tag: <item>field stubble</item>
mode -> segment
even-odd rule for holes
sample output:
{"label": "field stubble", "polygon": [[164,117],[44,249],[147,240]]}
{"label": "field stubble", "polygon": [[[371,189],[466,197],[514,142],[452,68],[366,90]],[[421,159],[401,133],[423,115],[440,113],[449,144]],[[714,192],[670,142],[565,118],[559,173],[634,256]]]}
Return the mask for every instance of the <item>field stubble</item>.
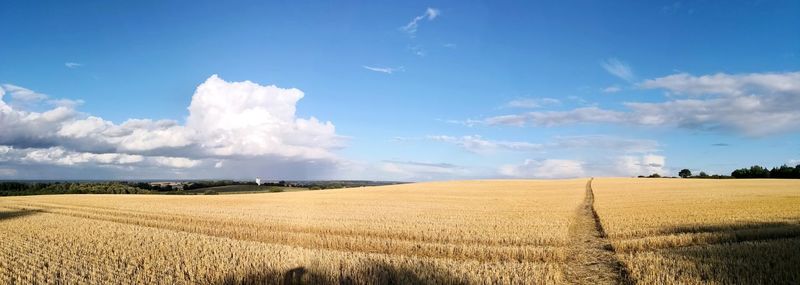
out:
{"label": "field stubble", "polygon": [[642,284],[800,284],[800,180],[757,180],[643,179],[605,179],[594,179],[595,208],[618,256],[629,270],[633,279]]}
{"label": "field stubble", "polygon": [[0,284],[56,283],[77,284],[410,284],[430,283],[441,284],[604,284],[623,283],[662,284],[800,284],[800,181],[772,180],[618,179],[600,178],[588,184],[585,179],[554,181],[475,181],[424,183],[353,189],[284,193],[211,196],[67,195],[0,198]]}
{"label": "field stubble", "polygon": [[564,283],[568,250],[570,221],[584,197],[585,180],[558,181],[482,181],[427,183],[339,190],[265,194],[213,196],[79,195],[12,197],[0,199],[0,283],[162,283],[187,284],[326,283],[330,284],[413,283],[461,284],[466,283],[543,284]]}

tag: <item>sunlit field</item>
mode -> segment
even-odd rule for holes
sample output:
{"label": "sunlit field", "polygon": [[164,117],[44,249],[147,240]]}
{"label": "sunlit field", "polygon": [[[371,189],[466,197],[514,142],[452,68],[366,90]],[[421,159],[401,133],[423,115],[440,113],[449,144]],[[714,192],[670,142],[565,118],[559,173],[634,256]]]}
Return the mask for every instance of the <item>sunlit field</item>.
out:
{"label": "sunlit field", "polygon": [[482,181],[426,183],[338,190],[209,196],[111,195],[65,195],[0,198],[0,283],[179,283],[358,283],[478,283],[491,282],[525,284],[564,283],[570,222],[584,198],[586,179],[556,181]]}
{"label": "sunlit field", "polygon": [[601,179],[506,181],[502,180],[439,182],[317,191],[201,196],[129,195],[52,195],[0,198],[0,284],[82,283],[99,284],[161,283],[176,284],[484,284],[741,284],[796,283],[800,280],[800,181],[796,180]]}
{"label": "sunlit field", "polygon": [[628,269],[633,280],[641,284],[796,284],[800,282],[800,180],[754,179],[743,180],[691,179],[594,179],[593,184],[596,210],[617,255]]}

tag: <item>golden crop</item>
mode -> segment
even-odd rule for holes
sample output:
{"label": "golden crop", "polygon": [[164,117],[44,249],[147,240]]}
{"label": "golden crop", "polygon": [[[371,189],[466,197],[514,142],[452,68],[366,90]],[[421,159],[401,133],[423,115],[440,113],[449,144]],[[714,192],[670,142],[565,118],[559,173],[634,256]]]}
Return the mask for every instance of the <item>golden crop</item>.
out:
{"label": "golden crop", "polygon": [[282,193],[205,196],[107,195],[61,195],[0,198],[0,284],[48,283],[136,284],[311,283],[362,284],[373,283],[486,283],[528,284],[563,283],[570,222],[583,199],[586,179],[556,181],[483,181],[427,183],[335,190]]}
{"label": "golden crop", "polygon": [[771,179],[761,180],[663,179],[594,179],[595,209],[618,256],[626,266],[634,281],[645,284],[800,284],[800,181]]}
{"label": "golden crop", "polygon": [[57,195],[0,198],[0,284],[465,284],[725,284],[800,283],[800,180],[611,179],[603,178],[589,182],[585,179],[550,181],[472,181],[424,183],[336,190],[258,194],[200,196],[127,195]]}

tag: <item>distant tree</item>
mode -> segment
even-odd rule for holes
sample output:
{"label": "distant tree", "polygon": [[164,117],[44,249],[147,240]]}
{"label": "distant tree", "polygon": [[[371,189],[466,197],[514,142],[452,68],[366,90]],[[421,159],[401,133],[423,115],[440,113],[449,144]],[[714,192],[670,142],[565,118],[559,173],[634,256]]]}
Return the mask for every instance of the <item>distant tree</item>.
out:
{"label": "distant tree", "polygon": [[769,178],[769,170],[766,168],[761,166],[755,165],[750,168],[750,172],[752,177],[755,178]]}
{"label": "distant tree", "polygon": [[737,169],[732,172],[731,175],[732,177],[739,178],[749,178],[749,173],[748,169],[744,168],[740,168],[742,169]]}
{"label": "distant tree", "polygon": [[737,178],[770,178],[770,170],[758,165],[754,165],[749,168],[743,168],[735,170],[730,175]]}
{"label": "distant tree", "polygon": [[795,174],[796,168],[789,166],[785,164],[779,167],[773,167],[770,171],[770,177],[773,178],[795,178]]}
{"label": "distant tree", "polygon": [[658,173],[654,173],[649,176],[647,177],[650,178],[659,178],[661,177]]}
{"label": "distant tree", "polygon": [[709,177],[709,176],[706,172],[702,171],[698,174],[698,177],[705,178]]}
{"label": "distant tree", "polygon": [[678,175],[683,178],[687,178],[693,175],[689,169],[683,169],[679,171]]}

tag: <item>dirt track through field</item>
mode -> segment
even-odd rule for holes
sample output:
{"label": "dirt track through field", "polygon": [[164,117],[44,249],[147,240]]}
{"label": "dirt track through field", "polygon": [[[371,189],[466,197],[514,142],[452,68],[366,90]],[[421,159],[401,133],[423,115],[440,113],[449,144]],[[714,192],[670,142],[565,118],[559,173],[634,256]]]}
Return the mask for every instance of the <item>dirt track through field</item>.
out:
{"label": "dirt track through field", "polygon": [[592,178],[586,183],[586,195],[583,203],[579,208],[569,228],[570,243],[567,280],[574,284],[634,284],[629,278],[625,266],[616,258],[613,248],[608,240],[598,217],[594,209],[594,196],[591,186]]}

